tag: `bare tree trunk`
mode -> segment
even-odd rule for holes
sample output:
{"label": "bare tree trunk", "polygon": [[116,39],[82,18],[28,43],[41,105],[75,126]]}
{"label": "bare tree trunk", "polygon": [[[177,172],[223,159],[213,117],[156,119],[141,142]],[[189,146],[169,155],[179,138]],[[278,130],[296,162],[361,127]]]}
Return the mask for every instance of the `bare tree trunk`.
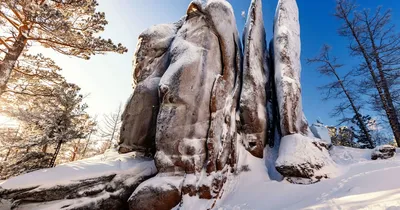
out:
{"label": "bare tree trunk", "polygon": [[73,150],[72,157],[70,159],[71,163],[73,161],[75,161],[76,156],[78,152],[78,146],[76,145],[73,146]]}
{"label": "bare tree trunk", "polygon": [[121,113],[121,104],[118,109],[117,116],[116,114],[117,118],[118,119],[113,120],[115,121],[114,124],[111,136],[109,149],[111,148],[113,144],[112,143],[113,139],[114,141],[114,136],[117,131],[116,130],[119,123],[118,122],[120,121],[118,121],[120,117]]}
{"label": "bare tree trunk", "polygon": [[[383,107],[389,120],[389,123],[392,129],[396,141],[399,146],[400,140],[400,125],[398,119],[393,118],[395,117],[397,118],[397,114],[394,108],[393,104],[387,85],[381,84],[386,82],[383,75],[382,68],[380,62],[381,61],[377,62],[377,66],[381,79],[381,82],[376,74],[375,74],[373,66],[369,56],[371,56],[367,52],[364,46],[361,42],[355,27],[351,22],[348,16],[346,13],[345,9],[343,9],[341,4],[339,4],[343,16],[343,20],[344,20],[351,31],[351,34],[355,40],[360,50],[367,65],[367,67],[372,77],[373,81],[383,105]],[[377,58],[377,53],[375,53],[374,57]],[[381,90],[385,87],[386,91]],[[382,82],[382,75],[384,80]],[[379,54],[377,59],[379,60]],[[388,97],[390,98],[385,98]]]}
{"label": "bare tree trunk", "polygon": [[84,158],[86,153],[86,151],[90,141],[91,135],[93,131],[92,130],[89,134],[88,139],[85,146],[83,151],[82,154],[81,158]]}
{"label": "bare tree trunk", "polygon": [[383,70],[383,66],[381,60],[381,58],[378,51],[369,22],[367,22],[367,27],[369,35],[369,38],[371,42],[373,51],[373,56],[375,60],[377,69],[378,69],[380,78],[380,85],[384,92],[384,94],[386,101],[386,112],[388,117],[389,123],[391,127],[396,141],[399,146],[400,144],[400,124],[399,119],[397,115],[397,111],[393,103],[392,96],[388,86],[388,82],[387,82],[385,74]]}
{"label": "bare tree trunk", "polygon": [[9,148],[4,159],[4,161],[7,161],[10,154],[11,154],[11,150],[13,149]]}
{"label": "bare tree trunk", "polygon": [[19,34],[16,39],[14,43],[10,48],[1,62],[0,60],[0,94],[1,96],[4,92],[12,71],[16,63],[16,62],[23,51],[26,45],[26,37],[25,37],[21,34]]}
{"label": "bare tree trunk", "polygon": [[[365,135],[369,143],[371,148],[375,148],[373,147],[375,146],[373,142],[370,134],[365,123],[361,118],[362,115],[359,112],[352,98],[347,90],[344,85],[338,74],[337,74],[335,70],[334,71],[335,77],[336,77],[341,87],[350,103],[353,110],[355,114],[356,119],[358,122],[360,126],[360,128]],[[332,69],[334,69],[333,66],[332,66],[329,64]]]}
{"label": "bare tree trunk", "polygon": [[43,153],[47,153],[47,149],[48,145],[46,143],[44,146],[43,144],[42,151]]}
{"label": "bare tree trunk", "polygon": [[59,141],[57,144],[57,146],[54,153],[49,165],[50,167],[54,167],[55,166],[55,162],[60,150],[62,143],[62,141]]}

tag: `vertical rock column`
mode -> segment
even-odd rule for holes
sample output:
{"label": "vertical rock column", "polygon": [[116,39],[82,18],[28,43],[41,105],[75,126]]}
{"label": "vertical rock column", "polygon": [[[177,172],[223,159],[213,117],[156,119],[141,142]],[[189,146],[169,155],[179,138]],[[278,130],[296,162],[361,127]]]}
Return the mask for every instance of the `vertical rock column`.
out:
{"label": "vertical rock column", "polygon": [[275,15],[274,26],[274,64],[275,80],[280,117],[280,125],[282,136],[299,133],[306,135],[308,127],[307,122],[304,120],[302,107],[300,77],[301,70],[300,55],[301,51],[300,30],[298,8],[295,0],[279,0]]}
{"label": "vertical rock column", "polygon": [[301,66],[300,61],[300,28],[298,10],[296,0],[279,0],[276,12],[274,27],[274,67],[276,88],[280,117],[280,127],[282,134],[281,143],[279,149],[279,156],[275,164],[278,171],[289,181],[293,183],[306,184],[317,182],[322,179],[334,176],[336,170],[336,166],[329,154],[327,145],[319,140],[312,137],[312,134],[308,135],[309,129],[302,110],[300,79]]}
{"label": "vertical rock column", "polygon": [[224,0],[214,0],[207,2],[204,10],[209,18],[211,27],[218,36],[221,55],[222,70],[220,75],[216,77],[212,91],[210,107],[211,114],[210,125],[207,142],[207,162],[205,171],[207,176],[201,176],[201,179],[196,183],[199,189],[199,197],[208,199],[221,197],[221,189],[226,180],[228,175],[236,170],[237,154],[236,148],[237,136],[236,120],[241,84],[241,61],[242,55],[239,36],[236,26],[236,22],[233,10],[230,4]]}
{"label": "vertical rock column", "polygon": [[253,0],[250,6],[243,38],[244,49],[243,68],[243,82],[240,100],[240,119],[241,124],[240,131],[243,135],[243,142],[246,149],[253,155],[260,158],[263,157],[264,144],[267,137],[267,100],[266,89],[269,72],[267,61],[267,53],[266,38],[262,10],[262,5],[261,0]]}
{"label": "vertical rock column", "polygon": [[[190,4],[184,21],[171,45],[169,52],[170,62],[167,70],[160,80],[159,89],[161,104],[157,119],[155,163],[159,172],[157,176],[141,184],[135,191],[129,201],[131,209],[169,209],[178,204],[185,205],[182,195],[194,196],[204,199],[210,199],[217,198],[228,174],[233,171],[236,163],[236,115],[239,98],[241,67],[241,49],[233,11],[229,3],[223,0],[214,0],[202,5],[195,2]],[[158,203],[156,207],[147,204],[154,204]]]}
{"label": "vertical rock column", "polygon": [[169,65],[169,48],[181,23],[174,24],[164,24],[151,27],[142,33],[139,37],[138,45],[134,57],[134,72],[133,76],[135,88],[133,93],[128,102],[122,115],[122,123],[120,137],[120,147],[119,152],[124,153],[134,151],[154,154],[155,150],[155,141],[156,121],[160,102],[158,92],[159,81]]}

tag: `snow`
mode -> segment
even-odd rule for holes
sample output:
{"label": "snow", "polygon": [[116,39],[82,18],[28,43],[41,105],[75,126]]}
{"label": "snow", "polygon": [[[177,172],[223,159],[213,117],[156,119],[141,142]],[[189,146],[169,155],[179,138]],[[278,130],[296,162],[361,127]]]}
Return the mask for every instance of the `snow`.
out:
{"label": "snow", "polygon": [[181,176],[171,176],[171,174],[162,173],[158,173],[155,177],[147,180],[139,185],[132,194],[128,200],[135,196],[138,193],[143,189],[147,187],[158,188],[160,188],[165,191],[172,190],[174,186],[177,189],[179,189],[183,182],[183,177]]}
{"label": "snow", "polygon": [[282,138],[279,150],[279,156],[276,162],[276,166],[283,166],[281,165],[289,166],[293,166],[300,165],[306,163],[322,166],[322,169],[316,171],[315,176],[322,175],[328,175],[328,177],[334,177],[337,172],[337,168],[336,164],[332,161],[330,156],[327,150],[321,150],[313,144],[313,141],[318,143],[318,139],[314,139],[298,134],[289,135]]}
{"label": "snow", "polygon": [[[330,152],[340,171],[340,175],[330,179],[324,179],[317,183],[309,185],[298,185],[289,183],[285,181],[280,182],[267,179],[267,175],[262,166],[253,165],[250,167],[251,171],[241,173],[235,180],[227,184],[226,188],[231,189],[229,193],[224,194],[221,200],[217,202],[216,210],[236,210],[283,209],[292,210],[303,209],[339,209],[343,210],[364,209],[400,209],[400,184],[398,181],[398,174],[400,174],[400,157],[396,157],[388,160],[378,160],[374,161],[370,160],[371,150],[367,149],[364,150],[345,147],[338,147],[334,146]],[[248,161],[253,164],[258,162]],[[252,167],[258,167],[254,169]]]}
{"label": "snow", "polygon": [[315,135],[314,136],[320,139],[324,142],[330,144],[331,144],[331,139],[327,127],[320,123],[315,123],[310,126],[310,128],[311,132]]}
{"label": "snow", "polygon": [[119,154],[115,151],[108,150],[105,154],[86,159],[59,165],[54,168],[44,169],[25,174],[15,177],[9,179],[0,184],[0,188],[8,189],[25,188],[37,186],[41,188],[46,188],[58,185],[66,185],[75,181],[85,179],[108,175],[115,174],[129,173],[134,174],[148,173],[150,175],[156,173],[156,169],[153,160],[141,158],[137,158],[135,153]]}

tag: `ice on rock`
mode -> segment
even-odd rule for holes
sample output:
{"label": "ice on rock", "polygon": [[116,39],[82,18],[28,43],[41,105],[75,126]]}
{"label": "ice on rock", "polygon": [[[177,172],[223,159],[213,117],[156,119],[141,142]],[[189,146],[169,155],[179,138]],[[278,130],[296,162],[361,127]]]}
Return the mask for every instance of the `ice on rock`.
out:
{"label": "ice on rock", "polygon": [[307,122],[304,121],[303,116],[301,93],[300,76],[301,70],[300,55],[301,51],[299,15],[296,0],[279,0],[275,15],[274,26],[274,64],[275,78],[277,97],[280,115],[280,123],[281,131],[283,136],[293,134],[300,133],[307,134]]}
{"label": "ice on rock", "polygon": [[262,5],[261,0],[253,0],[250,6],[243,39],[244,50],[243,67],[243,78],[242,91],[240,101],[240,107],[241,127],[240,131],[244,136],[243,142],[246,149],[252,154],[257,157],[262,158],[267,132],[267,98],[266,94],[267,78],[269,74],[267,62],[267,54],[266,37],[262,12]]}
{"label": "ice on rock", "polygon": [[310,126],[310,129],[312,133],[313,133],[315,137],[320,139],[326,143],[329,144],[331,144],[331,139],[329,133],[329,131],[327,127],[320,123],[315,123]]}

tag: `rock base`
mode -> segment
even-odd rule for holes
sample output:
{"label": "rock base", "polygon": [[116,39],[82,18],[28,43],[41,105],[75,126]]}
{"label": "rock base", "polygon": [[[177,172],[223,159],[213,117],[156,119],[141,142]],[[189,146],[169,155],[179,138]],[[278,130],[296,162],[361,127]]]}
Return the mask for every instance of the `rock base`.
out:
{"label": "rock base", "polygon": [[390,145],[384,145],[382,146],[376,147],[373,151],[371,155],[371,159],[373,160],[382,159],[388,159],[394,157],[394,156],[396,152],[396,148]]}
{"label": "rock base", "polygon": [[336,165],[331,158],[328,151],[328,145],[318,140],[298,134],[282,137],[279,153],[279,156],[276,162],[276,170],[283,175],[288,182],[299,184],[310,184],[315,183],[325,178],[328,178],[335,174],[336,170]]}

